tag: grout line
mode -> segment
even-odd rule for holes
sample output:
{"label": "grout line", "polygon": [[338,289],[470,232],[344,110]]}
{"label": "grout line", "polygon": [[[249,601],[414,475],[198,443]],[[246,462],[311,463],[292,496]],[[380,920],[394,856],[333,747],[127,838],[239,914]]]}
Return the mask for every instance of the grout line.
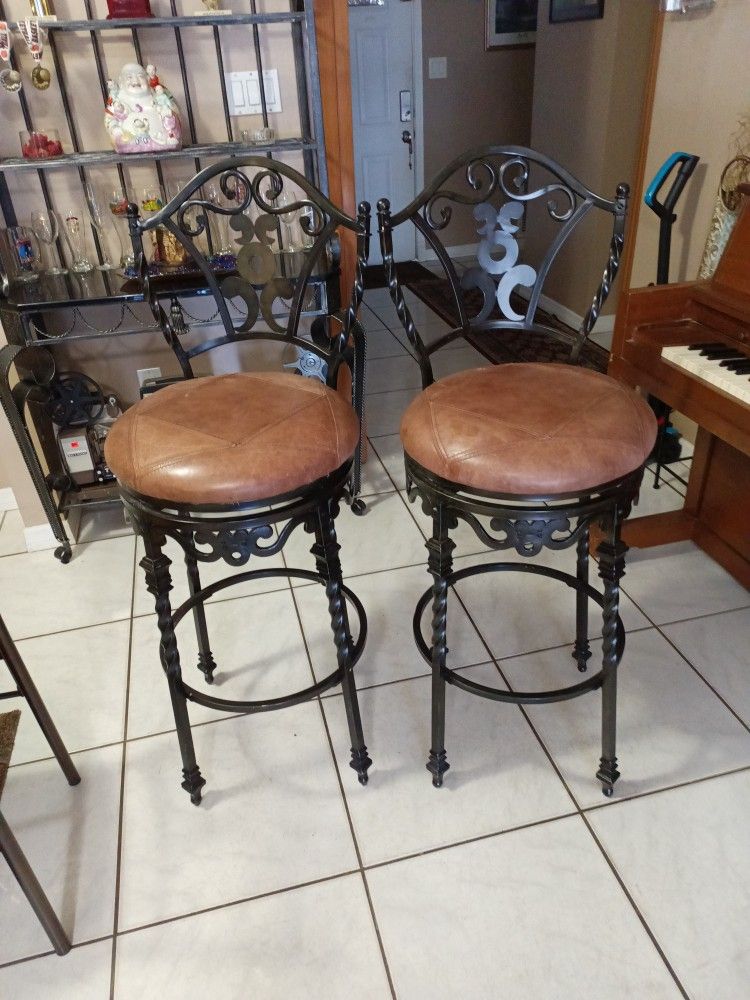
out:
{"label": "grout line", "polygon": [[[390,393],[403,392],[411,392],[416,393],[421,392],[421,384],[417,384],[413,385],[407,385],[372,391],[368,391],[365,395],[365,400],[375,396],[382,396]],[[414,361],[409,361],[412,366]],[[385,435],[377,435],[381,437]]]}
{"label": "grout line", "polygon": [[691,779],[676,783],[672,785],[651,789],[617,798],[591,806],[580,807],[582,813],[589,813],[599,811],[606,808],[625,804],[629,802],[657,795],[665,792],[669,792],[746,772],[750,772],[750,764],[739,766],[728,770]]}
{"label": "grout line", "polygon": [[125,709],[123,723],[123,732],[117,843],[117,853],[113,915],[113,926],[110,980],[110,1000],[114,1000],[120,894],[122,867],[122,851],[123,837],[125,781],[127,750],[127,733],[129,718],[129,704],[133,646],[133,614],[135,602],[136,584],[139,566],[137,544],[133,554],[133,568],[131,590],[131,612],[125,694]]}
{"label": "grout line", "polygon": [[[256,713],[250,712],[237,712],[233,713],[221,713],[216,717],[190,723],[193,730],[245,717]],[[429,677],[429,673],[423,673],[381,682],[357,688],[359,692],[368,691],[409,681],[422,679]],[[152,732],[137,736],[127,737],[125,741],[128,744],[170,735],[175,733],[176,729],[166,729]],[[123,740],[114,740],[109,742],[85,747],[69,752],[72,756],[110,748],[122,744]],[[48,756],[42,757],[12,765],[11,770],[54,759],[53,754]],[[488,665],[489,660],[453,668],[460,671],[471,669],[478,666]],[[320,696],[326,700],[341,697],[341,693],[336,691]],[[303,631],[303,640],[306,646],[306,638]]]}
{"label": "grout line", "polygon": [[[657,939],[624,883],[612,861],[594,831],[582,808],[568,784],[528,713],[527,706],[518,704],[518,707],[566,791],[571,799],[578,814],[601,853],[629,903],[633,909],[675,983],[685,999],[690,1000]],[[457,597],[485,645],[489,652],[489,647],[459,595]],[[496,660],[494,665],[510,691],[514,689]]]}
{"label": "grout line", "polygon": [[252,895],[231,900],[202,908],[153,921],[123,930],[118,932],[118,937],[126,936],[154,928],[174,923],[194,917],[227,909],[248,903],[292,892],[297,890],[337,880],[359,874],[358,869],[348,869],[343,871]]}
{"label": "grout line", "polygon": [[667,626],[728,614],[737,611],[747,610],[747,607],[727,609],[673,622],[658,623],[653,620],[637,601],[627,595],[636,607],[646,618],[657,632],[700,679],[738,722],[742,725],[744,729],[750,732],[750,725],[746,722],[702,672],[698,666],[693,663],[671,639],[664,630]]}
{"label": "grout line", "polygon": [[[725,772],[638,794],[625,799],[617,799],[612,802],[573,811],[461,840],[363,866],[366,873],[422,857],[478,842],[503,836],[507,834],[551,824],[560,820],[577,816],[581,812],[589,813],[613,806],[624,805],[638,798],[649,797],[695,784],[699,784],[750,771],[750,765]],[[140,925],[118,932],[118,936],[124,936],[212,912],[242,905],[246,903],[349,877],[359,873],[359,869],[349,869],[341,872],[226,902]],[[55,955],[54,950],[46,951],[0,964],[0,969],[31,962],[37,959]],[[110,936],[106,935],[72,944],[74,949],[109,940]]]}
{"label": "grout line", "polygon": [[[315,700],[317,701],[333,764],[357,860],[359,873],[361,877],[371,916],[392,999],[397,1000],[396,994],[373,904],[363,865],[361,854],[343,784],[342,778],[334,749],[333,742],[321,698],[319,695]],[[294,590],[291,586],[291,578],[289,578],[290,589],[295,610],[311,672],[315,680],[315,675],[308,643]]]}
{"label": "grout line", "polygon": [[[648,620],[652,622],[653,627],[660,629],[671,626],[723,615],[730,614],[736,612],[750,610],[750,604],[733,608],[729,608],[717,611],[701,613],[693,616],[672,621],[658,623],[649,618]],[[636,605],[643,615],[648,618],[647,614],[640,606]],[[634,604],[637,603],[630,597]]]}
{"label": "grout line", "polygon": [[412,853],[365,866],[366,871],[373,871],[446,851],[484,841],[499,838],[509,834],[552,824],[564,819],[574,818],[578,816],[578,811],[575,809],[570,812],[566,812],[495,831],[481,834],[454,842],[429,848],[422,851],[416,851]]}
{"label": "grout line", "polygon": [[712,684],[696,665],[692,663],[676,644],[657,626],[657,631],[688,666],[700,679],[742,726],[746,731],[750,732],[750,726],[718,691],[716,687]]}
{"label": "grout line", "polygon": [[583,822],[628,901],[678,989],[685,1000],[690,1000],[690,996],[684,988],[671,963],[667,957],[654,932],[653,932],[609,855],[593,829],[587,816],[581,811],[580,815]]}
{"label": "grout line", "polygon": [[[9,968],[15,966],[28,963],[47,957],[55,956],[56,952],[50,948],[49,950],[35,954],[11,960],[0,964],[0,970]],[[110,935],[104,935],[79,942],[71,943],[71,950],[80,949],[98,943],[110,940]]]}
{"label": "grout line", "polygon": [[107,620],[61,629],[49,632],[45,632],[19,638],[12,637],[14,642],[17,644],[28,641],[47,637],[81,631],[86,629],[93,628],[130,621],[131,615],[114,618]]}

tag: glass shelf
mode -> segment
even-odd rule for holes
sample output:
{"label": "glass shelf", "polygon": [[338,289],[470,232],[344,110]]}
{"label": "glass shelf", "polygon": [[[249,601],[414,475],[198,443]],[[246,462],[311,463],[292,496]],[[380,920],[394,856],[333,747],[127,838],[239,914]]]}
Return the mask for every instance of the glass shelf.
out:
{"label": "glass shelf", "polygon": [[43,21],[43,27],[46,32],[103,31],[122,29],[137,29],[153,27],[178,27],[236,25],[260,25],[294,23],[302,23],[305,18],[304,13],[296,12],[261,13],[256,14],[242,13],[223,14],[209,11],[203,14],[142,18],[122,18],[104,19]]}
{"label": "glass shelf", "polygon": [[156,161],[160,162],[187,157],[193,158],[207,156],[231,157],[256,155],[265,156],[271,153],[282,153],[317,149],[317,144],[309,138],[290,138],[278,140],[269,144],[249,146],[245,143],[233,142],[187,145],[178,150],[123,154],[110,150],[65,154],[45,159],[33,159],[20,156],[0,159],[0,171],[5,171],[51,169],[69,167],[93,167],[101,165],[146,161]]}
{"label": "glass shelf", "polygon": [[[73,307],[144,302],[145,298],[141,281],[118,270],[104,271],[94,270],[85,274],[41,275],[37,281],[11,283],[6,298],[0,297],[0,311],[6,309],[20,315],[74,308]],[[149,277],[149,283],[153,293],[158,297],[211,295],[202,274],[197,270],[189,272],[166,271]],[[285,251],[275,254],[277,261],[276,276],[288,278],[293,281],[300,273],[305,257],[304,251]],[[326,283],[338,275],[338,268],[319,262],[309,279],[310,286]],[[236,270],[215,270],[218,279],[237,274]],[[59,338],[51,337],[44,344]]]}

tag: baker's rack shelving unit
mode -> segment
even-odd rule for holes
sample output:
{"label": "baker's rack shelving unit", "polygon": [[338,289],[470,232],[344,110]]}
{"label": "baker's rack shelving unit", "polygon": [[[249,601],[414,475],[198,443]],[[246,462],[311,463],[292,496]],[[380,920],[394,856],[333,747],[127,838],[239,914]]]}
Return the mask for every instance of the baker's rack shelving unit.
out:
{"label": "baker's rack shelving unit", "polygon": [[[12,190],[14,176],[36,173],[46,211],[55,211],[49,180],[52,172],[75,170],[82,187],[88,182],[88,170],[110,167],[116,172],[119,185],[129,200],[134,200],[124,167],[134,159],[108,149],[84,150],[59,39],[69,33],[89,34],[90,51],[101,91],[102,114],[107,95],[108,70],[105,53],[107,38],[129,35],[136,61],[144,66],[144,34],[155,28],[172,30],[182,89],[183,149],[160,153],[138,154],[138,165],[153,161],[159,184],[166,187],[162,166],[174,160],[191,162],[195,173],[203,168],[205,159],[253,154],[272,158],[301,152],[306,176],[327,195],[328,188],[313,0],[289,0],[289,11],[259,12],[257,0],[249,0],[249,13],[210,12],[198,15],[178,15],[176,0],[168,0],[169,15],[144,18],[96,19],[91,0],[82,0],[86,19],[45,21],[46,47],[54,68],[53,85],[58,87],[72,151],[43,161],[14,156],[0,157],[0,210],[6,227],[19,225]],[[100,271],[88,281],[70,275],[54,294],[20,295],[0,295],[0,314],[9,344],[0,351],[0,398],[59,546],[55,554],[66,562],[72,550],[60,515],[77,506],[88,506],[114,500],[111,484],[101,483],[61,493],[52,490],[24,419],[14,402],[9,383],[14,357],[25,348],[53,349],[55,344],[159,331],[157,327],[139,324],[112,329],[77,332],[67,342],[65,336],[38,336],[45,328],[45,316],[66,309],[109,305],[120,308],[122,317],[144,297],[128,283]],[[290,25],[300,134],[257,146],[238,141],[230,110],[224,70],[223,32],[249,29],[258,79],[262,125],[271,125],[263,74],[262,30],[275,25]],[[226,140],[202,141],[198,133],[193,103],[194,88],[185,51],[185,33],[195,29],[210,29],[218,74]],[[8,98],[18,100],[25,129],[33,131],[36,126],[23,89]],[[336,285],[325,277],[320,283],[320,311],[326,310],[326,294],[336,296]],[[200,287],[180,287],[178,296],[202,295]],[[98,234],[92,230],[98,262],[104,261]],[[49,465],[52,452],[42,441],[44,458]],[[279,255],[282,273],[288,264],[283,253]],[[18,68],[15,56],[11,51],[11,67]],[[0,19],[7,19],[1,0]],[[231,0],[235,6],[248,0]],[[176,294],[165,287],[165,295]]]}

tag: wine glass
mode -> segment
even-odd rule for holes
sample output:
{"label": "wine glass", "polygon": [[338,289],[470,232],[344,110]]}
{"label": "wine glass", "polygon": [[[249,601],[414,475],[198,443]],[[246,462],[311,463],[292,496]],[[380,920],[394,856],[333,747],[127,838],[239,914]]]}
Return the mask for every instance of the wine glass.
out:
{"label": "wine glass", "polygon": [[[215,244],[213,258],[233,258],[235,254],[235,248],[231,236],[229,222],[229,215],[218,212],[209,212],[209,217],[213,223],[212,230],[213,240]],[[206,198],[211,204],[223,209],[231,208],[231,202],[217,185],[209,185],[206,191]]]}
{"label": "wine glass", "polygon": [[141,200],[140,207],[143,214],[148,216],[152,216],[161,210],[164,206],[164,198],[160,184],[154,183],[143,187],[141,195]]}
{"label": "wine glass", "polygon": [[59,235],[59,225],[57,217],[53,210],[34,210],[31,215],[31,230],[38,240],[42,248],[42,255],[48,265],[45,269],[45,273],[52,275],[60,275],[68,273],[66,268],[55,263],[55,254],[53,248]]}
{"label": "wine glass", "polygon": [[91,186],[86,183],[85,188],[86,201],[91,224],[97,235],[103,261],[97,265],[98,269],[104,271],[114,269],[105,240],[105,213],[100,200]]}
{"label": "wine glass", "polygon": [[85,229],[80,211],[76,207],[72,207],[65,213],[64,220],[66,237],[72,258],[70,270],[75,273],[82,274],[92,271],[93,267],[87,256],[86,239]]}
{"label": "wine glass", "polygon": [[[127,219],[128,199],[121,187],[109,189],[107,195],[108,208],[115,221],[119,220],[127,225]],[[134,268],[135,260],[133,253],[124,249],[123,241],[120,231],[122,227],[115,224],[115,230],[120,247],[121,254],[120,265],[123,269]],[[129,228],[126,232],[127,242],[125,246],[130,246]]]}
{"label": "wine glass", "polygon": [[299,218],[301,214],[301,209],[291,210],[287,210],[289,205],[290,206],[300,199],[295,189],[284,189],[276,198],[274,203],[277,208],[283,209],[280,218],[286,230],[285,249],[289,252],[293,253],[302,248],[295,243],[295,236]]}

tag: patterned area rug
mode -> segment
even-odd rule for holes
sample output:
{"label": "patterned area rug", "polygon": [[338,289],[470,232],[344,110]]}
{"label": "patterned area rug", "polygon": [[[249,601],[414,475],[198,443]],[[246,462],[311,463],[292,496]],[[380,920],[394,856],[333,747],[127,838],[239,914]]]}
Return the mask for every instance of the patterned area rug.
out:
{"label": "patterned area rug", "polygon": [[[541,333],[521,331],[504,330],[470,333],[465,337],[474,347],[495,364],[515,362],[541,362],[566,363],[576,331],[548,313],[538,309],[537,314],[539,322],[554,329],[559,334],[560,340]],[[412,271],[401,278],[402,283],[411,290],[446,322],[455,327],[458,321],[449,282],[422,267],[418,275]],[[581,365],[596,371],[607,372],[608,354],[604,349],[589,341],[582,349]],[[482,293],[476,288],[463,291],[465,303],[470,316],[479,313],[483,300]],[[511,297],[511,305],[519,312],[525,312],[525,301],[514,293]],[[500,319],[496,306],[491,319]]]}

